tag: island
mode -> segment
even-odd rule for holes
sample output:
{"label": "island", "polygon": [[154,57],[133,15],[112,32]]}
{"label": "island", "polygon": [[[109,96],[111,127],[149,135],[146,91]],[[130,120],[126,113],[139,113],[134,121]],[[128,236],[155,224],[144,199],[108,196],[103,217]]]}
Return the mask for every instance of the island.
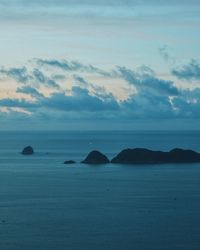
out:
{"label": "island", "polygon": [[30,146],[25,147],[22,151],[21,154],[26,155],[33,155],[34,153],[34,151],[32,147]]}
{"label": "island", "polygon": [[110,163],[109,159],[103,154],[100,152],[95,150],[91,152],[88,155],[81,163],[88,164],[105,164]]}
{"label": "island", "polygon": [[77,163],[73,160],[67,160],[63,162],[65,163],[63,164],[73,164]]}
{"label": "island", "polygon": [[198,153],[192,150],[189,150],[176,148],[168,152],[159,151],[155,151],[143,148],[136,148],[132,149],[126,149],[122,151],[115,157],[111,160],[111,163],[130,164],[152,164],[173,163],[195,163],[200,162],[200,153]]}

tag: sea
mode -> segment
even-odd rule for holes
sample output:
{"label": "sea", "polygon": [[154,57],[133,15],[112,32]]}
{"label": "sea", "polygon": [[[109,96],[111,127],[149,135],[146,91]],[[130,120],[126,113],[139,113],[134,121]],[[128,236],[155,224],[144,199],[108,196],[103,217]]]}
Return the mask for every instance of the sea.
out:
{"label": "sea", "polygon": [[[167,151],[176,148],[192,149],[200,152],[200,131],[37,131],[31,132],[23,131],[5,131],[0,133],[0,250],[200,250],[200,164],[125,165],[117,164],[109,164],[94,166],[79,163],[93,150],[99,150],[111,159],[124,148],[144,148]],[[21,154],[22,149],[30,144],[34,149],[35,155],[25,156]],[[66,160],[75,160],[77,164],[69,165],[62,164]]]}

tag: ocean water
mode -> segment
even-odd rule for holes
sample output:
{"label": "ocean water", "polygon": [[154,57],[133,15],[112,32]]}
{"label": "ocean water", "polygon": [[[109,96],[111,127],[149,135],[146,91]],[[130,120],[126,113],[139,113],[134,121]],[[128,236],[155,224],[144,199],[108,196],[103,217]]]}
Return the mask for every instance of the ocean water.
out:
{"label": "ocean water", "polygon": [[[119,151],[125,148],[144,147],[157,150],[169,150],[175,147],[189,148],[200,152],[200,132],[180,131],[141,132],[113,131],[105,132],[101,131],[97,132],[87,131],[89,132],[0,132],[0,250],[91,250],[179,250],[187,250],[200,249],[200,164],[175,164],[153,165],[116,165],[112,164],[96,166],[83,165],[79,163],[72,165],[63,165],[64,160],[75,160],[79,162],[93,149],[99,150],[106,154],[111,160]],[[20,154],[23,147],[31,144],[35,150],[34,156],[24,156]]]}

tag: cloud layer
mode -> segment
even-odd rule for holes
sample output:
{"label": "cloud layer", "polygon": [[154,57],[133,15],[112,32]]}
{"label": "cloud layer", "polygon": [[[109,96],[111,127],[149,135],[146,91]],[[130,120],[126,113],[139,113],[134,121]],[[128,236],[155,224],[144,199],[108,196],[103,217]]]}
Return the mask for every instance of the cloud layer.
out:
{"label": "cloud layer", "polygon": [[[36,122],[42,119],[47,120],[59,120],[63,122],[73,120],[103,121],[128,122],[140,119],[154,119],[158,120],[167,119],[195,119],[200,118],[200,88],[195,88],[191,90],[188,88],[179,88],[174,81],[160,78],[155,73],[150,67],[144,66],[134,70],[123,66],[117,66],[110,71],[106,71],[92,65],[83,64],[79,62],[53,59],[54,60],[35,59],[25,66],[18,68],[0,68],[0,76],[4,79],[15,81],[16,85],[14,97],[0,97],[0,114],[3,119],[19,119],[19,115],[25,118]],[[198,62],[193,60],[190,64],[173,69],[172,74],[180,79],[189,80],[194,79],[199,80],[199,66]],[[119,94],[124,87],[127,97],[121,100],[115,96],[113,90],[118,86]],[[102,82],[111,81],[111,85],[102,84]],[[121,82],[121,86],[115,85],[115,81]]]}

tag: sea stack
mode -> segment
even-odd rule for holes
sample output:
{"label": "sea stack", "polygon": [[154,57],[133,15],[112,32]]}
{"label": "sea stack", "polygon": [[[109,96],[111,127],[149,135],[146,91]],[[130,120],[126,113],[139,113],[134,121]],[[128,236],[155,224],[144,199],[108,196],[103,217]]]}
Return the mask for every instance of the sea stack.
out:
{"label": "sea stack", "polygon": [[25,147],[22,151],[22,154],[25,155],[30,155],[34,154],[34,151],[32,147],[30,146]]}
{"label": "sea stack", "polygon": [[108,158],[103,154],[100,152],[95,150],[95,151],[90,152],[86,158],[80,163],[89,164],[106,164],[110,162]]}

